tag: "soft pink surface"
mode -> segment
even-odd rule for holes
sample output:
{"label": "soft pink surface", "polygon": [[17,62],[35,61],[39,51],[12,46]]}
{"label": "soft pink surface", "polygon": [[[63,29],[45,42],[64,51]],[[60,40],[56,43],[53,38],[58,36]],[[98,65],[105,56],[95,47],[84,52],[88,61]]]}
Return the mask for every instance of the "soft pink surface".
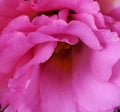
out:
{"label": "soft pink surface", "polygon": [[12,2],[9,0],[1,0],[0,3],[0,99],[1,109],[3,109],[7,106],[4,112],[114,112],[114,110],[120,106],[120,68],[119,70],[120,62],[120,16],[119,14],[120,0],[105,0],[105,2],[102,0],[49,0],[13,0]]}

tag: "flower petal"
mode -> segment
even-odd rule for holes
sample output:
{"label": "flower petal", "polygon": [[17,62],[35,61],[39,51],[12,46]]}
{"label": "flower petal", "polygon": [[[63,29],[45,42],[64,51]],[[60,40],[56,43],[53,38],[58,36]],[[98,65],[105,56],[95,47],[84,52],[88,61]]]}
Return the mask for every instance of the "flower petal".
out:
{"label": "flower petal", "polygon": [[22,56],[30,49],[33,45],[28,42],[27,42],[26,38],[24,34],[19,32],[12,32],[14,33],[6,34],[2,35],[0,39],[0,72],[4,74],[6,74],[12,71],[16,65],[18,61],[21,57]]}
{"label": "flower petal", "polygon": [[[40,78],[41,74],[39,73],[40,71],[40,66],[39,64],[43,63],[43,62],[48,60],[52,54],[54,50],[55,46],[56,48],[56,44],[55,42],[51,43],[53,42],[49,43],[43,44],[42,45],[38,45],[34,48],[35,50],[34,56],[27,64],[21,65],[21,63],[18,63],[18,66],[16,70],[12,79],[8,81],[10,82],[8,83],[9,91],[9,98],[10,106],[12,106],[16,111],[16,108],[19,112],[23,112],[25,110],[27,112],[32,112],[32,110],[35,111],[40,111],[40,94],[39,88]],[[21,60],[20,61],[20,62],[24,60],[25,59]],[[39,96],[39,98],[37,97],[36,96],[36,95]],[[32,103],[35,102],[34,104]]]}
{"label": "flower petal", "polygon": [[[39,32],[52,35],[55,34],[69,34],[75,36],[76,36],[87,45],[91,48],[94,49],[99,49],[103,48],[101,47],[97,38],[89,27],[85,24],[79,21],[73,21],[68,24],[65,22],[61,20],[56,20],[58,21],[55,21],[52,23],[45,26],[40,27],[38,30],[38,32]],[[59,30],[58,28],[59,26]],[[49,29],[50,28],[52,29]],[[84,33],[85,32],[87,33]]]}
{"label": "flower petal", "polygon": [[[59,69],[55,65],[56,64],[53,64],[58,62],[54,62],[54,59],[52,60],[51,61],[46,63],[46,65],[43,65],[42,74],[41,73],[40,84],[41,101],[41,111],[44,112],[74,112],[78,111],[76,109],[76,102],[74,102],[74,100],[73,96],[71,92],[71,79],[72,77],[70,73],[69,74],[64,71],[63,69]],[[71,61],[70,59],[69,61]],[[63,66],[65,66],[64,64]]]}
{"label": "flower petal", "polygon": [[[98,65],[100,66],[104,66],[105,62],[105,60],[103,59],[101,59],[102,63],[102,65],[100,65],[99,60],[95,59],[91,57],[92,53],[94,53],[94,51],[90,52],[92,51],[86,47],[85,46],[81,52],[74,55],[73,74],[73,81],[72,85],[74,93],[74,98],[75,98],[78,105],[78,110],[81,112],[110,112],[108,111],[113,112],[111,111],[115,109],[113,108],[119,106],[120,102],[120,94],[119,87],[109,82],[105,81],[102,80],[103,76],[101,76],[103,69],[99,67],[99,72],[96,71],[96,69],[98,68],[94,66],[95,72],[93,72],[92,72],[93,70],[91,70],[91,65],[95,63],[90,63],[95,60]],[[108,72],[108,71],[105,67],[106,73],[105,75],[109,75]],[[95,73],[96,72],[97,76],[98,74],[98,78],[94,75]],[[99,52],[98,50],[98,54],[100,54]],[[79,62],[78,60],[79,58]],[[109,61],[111,61],[110,59]]]}

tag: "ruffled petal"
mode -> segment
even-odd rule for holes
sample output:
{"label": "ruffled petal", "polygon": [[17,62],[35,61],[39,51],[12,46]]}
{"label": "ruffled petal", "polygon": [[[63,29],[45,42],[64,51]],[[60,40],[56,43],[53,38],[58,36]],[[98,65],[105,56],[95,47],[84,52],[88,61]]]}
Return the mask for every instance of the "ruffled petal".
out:
{"label": "ruffled petal", "polygon": [[[29,69],[24,69],[24,70],[23,74],[20,75],[23,75],[18,77],[20,78],[14,78],[9,81],[9,91],[10,89],[9,96],[10,94],[9,99],[11,108],[14,108],[12,109],[20,112],[26,111],[27,112],[39,111],[38,112],[40,111],[40,99],[39,82],[39,76],[41,76],[37,73],[39,73],[39,66],[37,65],[34,66],[29,66]],[[21,73],[19,72],[17,75],[18,75]],[[29,75],[28,73],[29,71]],[[22,82],[22,86],[21,84]],[[9,108],[8,109],[9,111]]]}
{"label": "ruffled petal", "polygon": [[[106,62],[102,57],[100,58],[101,60],[96,59],[93,57],[90,56],[93,55],[95,51],[92,51],[92,52],[86,47],[85,46],[81,52],[74,55],[73,71],[72,73],[74,74],[73,77],[72,87],[74,95],[74,98],[77,103],[77,107],[80,112],[113,112],[114,108],[119,106],[120,102],[120,94],[119,87],[115,85],[108,81],[104,81],[103,78],[105,78],[108,74],[109,77],[109,73],[108,69],[112,70],[111,69],[111,66],[107,66],[108,64],[106,66],[109,68],[102,68]],[[104,75],[106,75],[105,77],[102,75],[102,71],[103,73],[105,69],[106,70]],[[95,66],[95,63],[91,63],[91,62],[95,61],[98,66]],[[101,51],[97,51],[99,55],[101,55]],[[90,66],[94,66],[94,70],[90,68],[92,67]],[[108,55],[111,55],[111,52],[108,52]],[[99,67],[99,71],[95,71],[98,69]],[[94,76],[97,74],[98,77]],[[107,51],[107,50],[108,49],[104,50]],[[110,59],[109,62],[111,61]],[[112,72],[111,75],[112,77]],[[101,63],[102,61],[102,65]]]}
{"label": "ruffled petal", "polygon": [[44,112],[77,112],[76,106],[76,102],[74,101],[71,85],[72,75],[70,71],[71,71],[70,67],[71,61],[71,57],[68,56],[68,58],[61,58],[61,60],[58,60],[60,59],[56,57],[52,57],[49,61],[42,65],[41,64],[42,69],[40,81],[40,85],[41,103],[41,111]]}
{"label": "ruffled petal", "polygon": [[28,17],[29,16],[26,16],[22,15],[24,16],[19,16],[14,19],[10,22],[9,23],[4,29],[2,32],[2,34],[14,32],[12,31],[18,31],[26,34],[30,32],[32,32],[36,30],[36,27],[30,23],[30,21]]}
{"label": "ruffled petal", "polygon": [[6,34],[2,35],[0,39],[0,72],[4,74],[6,74],[12,71],[15,67],[18,61],[21,57],[22,56],[30,49],[33,45],[28,42],[27,42],[26,38],[24,34],[19,32],[12,32],[14,33]]}
{"label": "ruffled petal", "polygon": [[97,2],[92,0],[78,0],[70,1],[72,2],[65,0],[67,1],[56,0],[58,1],[54,0],[50,0],[44,1],[39,0],[35,1],[34,0],[31,0],[27,1],[21,2],[18,8],[20,10],[24,11],[35,10],[41,12],[53,10],[66,9],[71,9],[76,12],[79,13],[84,12],[93,13],[91,14],[96,14],[99,10],[99,6]]}
{"label": "ruffled petal", "polygon": [[[58,21],[54,21],[53,23],[40,27],[37,31],[43,33],[51,35],[56,34],[68,34],[76,36],[87,45],[93,49],[101,49],[102,47],[99,43],[98,39],[97,38],[92,31],[86,24],[79,21],[73,21],[68,24],[65,22],[61,20],[56,20]],[[59,30],[58,28],[59,26]],[[50,28],[52,29],[49,29]],[[84,33],[85,32],[87,33]]]}
{"label": "ruffled petal", "polygon": [[120,58],[120,52],[119,54],[120,44],[120,40],[118,36],[115,32],[111,32],[108,30],[100,30],[96,32],[97,37],[100,39],[101,43],[104,47],[103,50],[99,51],[93,52],[91,56],[92,59],[91,64],[92,71],[94,75],[97,74],[95,75],[101,79],[103,78],[105,80],[109,80],[111,78],[112,72],[112,68],[115,63],[117,63],[117,62]]}
{"label": "ruffled petal", "polygon": [[[20,112],[26,111],[27,112],[40,111],[40,95],[39,86],[41,73],[40,75],[40,69],[39,64],[43,63],[43,62],[48,60],[53,52],[55,47],[56,47],[56,43],[55,42],[51,43],[53,42],[44,44],[40,45],[37,45],[34,49],[34,55],[32,59],[27,62],[27,64],[22,64],[21,62],[25,61],[24,60],[24,58],[19,62],[17,68],[14,74],[13,78],[10,79],[8,83],[9,91],[9,101],[11,108],[15,108],[14,109],[19,111]],[[34,105],[33,103],[34,101]]]}
{"label": "ruffled petal", "polygon": [[11,21],[14,17],[18,15],[19,13],[16,9],[18,5],[18,1],[20,0],[13,0],[11,3],[11,0],[0,0],[0,8],[1,6],[0,11],[0,33],[3,27],[5,27],[6,24]]}

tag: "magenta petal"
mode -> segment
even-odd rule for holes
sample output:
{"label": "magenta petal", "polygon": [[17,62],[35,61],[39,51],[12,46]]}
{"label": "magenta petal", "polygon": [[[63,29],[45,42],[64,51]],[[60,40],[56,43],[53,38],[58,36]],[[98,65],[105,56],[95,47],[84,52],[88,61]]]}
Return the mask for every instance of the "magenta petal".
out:
{"label": "magenta petal", "polygon": [[37,32],[31,32],[33,33],[29,33],[27,37],[27,40],[32,44],[37,44],[41,43],[41,44],[45,42],[54,41],[54,42],[60,40],[58,39],[57,39],[49,35],[44,34]]}
{"label": "magenta petal", "polygon": [[0,0],[0,112],[4,111],[5,112],[116,112],[120,106],[120,10],[120,0],[12,0]]}
{"label": "magenta petal", "polygon": [[111,26],[113,31],[117,32],[120,37],[120,22],[117,22],[115,23]]}
{"label": "magenta petal", "polygon": [[39,0],[36,2],[35,2],[32,0],[29,1],[21,3],[20,4],[18,8],[20,10],[26,11],[35,10],[41,12],[53,10],[62,9],[71,9],[76,12],[78,13],[85,12],[95,14],[99,11],[99,7],[98,3],[91,0],[78,0],[70,1],[72,2],[65,0],[67,1],[56,0],[58,1],[54,0],[50,0],[44,1]]}
{"label": "magenta petal", "polygon": [[6,24],[10,22],[13,18],[19,14],[19,13],[16,9],[18,4],[18,0],[13,0],[11,3],[11,0],[1,0],[0,3],[0,8],[1,6],[0,11],[0,33],[3,28],[3,26],[4,28]]}
{"label": "magenta petal", "polygon": [[119,76],[120,73],[119,68],[120,64],[120,60],[118,60],[118,62],[114,64],[113,68],[113,72],[111,77],[110,80],[112,83],[120,87],[120,74]]}
{"label": "magenta petal", "polygon": [[21,57],[22,56],[32,47],[32,43],[31,45],[29,42],[28,43],[24,34],[19,32],[15,32],[10,34],[5,34],[1,36],[0,41],[0,50],[1,48],[0,55],[0,72],[4,74],[8,73],[12,71],[16,65],[16,64]]}
{"label": "magenta petal", "polygon": [[[13,32],[15,33],[7,34],[3,34],[1,37],[0,46],[1,52],[0,57],[1,55],[0,62],[0,72],[5,74],[11,72],[18,62],[23,55],[25,55],[25,53],[27,53],[31,48],[37,44],[50,41],[54,41],[53,40],[56,41],[57,40],[53,38],[53,39],[51,38],[53,37],[48,36],[48,39],[42,37],[40,38],[39,36],[39,40],[38,42],[37,35],[38,34],[35,34],[36,38],[35,40],[33,39],[32,41],[30,36],[29,35],[27,39],[26,37],[23,33],[17,32]],[[37,42],[37,43],[35,42],[36,40]],[[45,37],[47,37],[46,35]]]}
{"label": "magenta petal", "polygon": [[[59,21],[56,21],[53,23],[39,28],[38,31],[39,32],[53,35],[54,34],[68,34],[77,36],[82,41],[86,44],[93,49],[100,49],[102,48],[99,43],[96,37],[90,28],[85,24],[81,22],[77,21],[73,21],[68,24],[61,20],[57,20]],[[59,27],[59,29],[56,28]],[[51,29],[48,28],[50,27]],[[87,33],[84,33],[85,32]]]}
{"label": "magenta petal", "polygon": [[11,106],[10,106],[4,111],[7,112],[16,112],[16,110]]}
{"label": "magenta petal", "polygon": [[[36,98],[36,95],[40,95],[38,89],[39,91],[39,80],[40,74],[38,74],[39,72],[39,62],[40,64],[49,59],[49,58],[53,52],[55,47],[56,47],[56,43],[45,43],[47,44],[42,44],[35,47],[34,54],[34,56],[26,65],[20,66],[16,69],[13,79],[10,80],[9,83],[10,96],[9,99],[11,103],[14,107],[15,108],[19,108],[17,109],[21,112],[24,110],[28,111],[28,112],[32,110],[38,110],[38,108],[40,105],[40,99]],[[32,102],[36,102],[33,106]],[[38,88],[35,87],[38,86]],[[31,95],[28,94],[31,93]],[[31,105],[32,103],[32,107]],[[24,100],[25,99],[27,100]]]}
{"label": "magenta petal", "polygon": [[20,16],[16,18],[8,24],[6,28],[5,27],[2,33],[10,33],[14,31],[28,32],[35,31],[35,29],[36,29],[34,25],[30,24],[30,21],[28,17],[26,16]]}
{"label": "magenta petal", "polygon": [[[105,48],[105,49],[102,50],[97,52],[97,51],[92,53],[91,57],[93,58],[92,63],[91,62],[92,66],[91,66],[93,74],[95,74],[98,76],[96,77],[103,78],[105,80],[109,80],[111,78],[112,72],[112,68],[116,62],[120,59],[120,55],[119,51],[120,47],[120,39],[119,39],[117,34],[109,31],[110,30],[102,30],[96,33],[99,35],[99,36],[101,40],[101,42]],[[102,75],[98,75],[99,72]]]}
{"label": "magenta petal", "polygon": [[47,43],[46,41],[46,43],[39,45],[36,46],[34,52],[34,56],[31,61],[30,63],[37,64],[43,63],[47,61],[51,56],[52,55],[57,44],[56,42],[49,42]]}
{"label": "magenta petal", "polygon": [[[105,63],[105,60],[101,58],[100,63],[102,60],[102,66],[101,65],[99,62],[99,60],[91,57],[91,56],[94,52],[93,50],[91,53],[89,49],[84,47],[81,53],[74,55],[73,73],[74,75],[72,85],[74,93],[74,98],[75,98],[78,105],[77,107],[80,112],[96,112],[100,110],[102,112],[110,111],[111,112],[114,108],[115,107],[119,106],[120,100],[120,92],[118,88],[120,87],[116,86],[110,82],[105,81],[101,80],[103,77],[101,73],[101,72],[103,69],[102,67]],[[95,61],[98,65],[98,66],[101,66],[101,70],[100,71],[100,67],[99,67],[99,71],[93,72],[92,72],[93,70],[91,70],[91,65],[95,64],[90,62]],[[105,76],[109,75],[108,72],[109,71],[105,67],[106,72]],[[94,66],[94,70],[96,70],[98,67],[96,66]],[[99,78],[98,78],[93,75],[97,74]],[[98,53],[99,54],[102,52]],[[79,63],[78,61],[79,58]],[[111,69],[110,67],[109,69]],[[85,59],[87,60],[84,60]]]}
{"label": "magenta petal", "polygon": [[57,15],[56,15],[49,17],[45,15],[41,15],[40,17],[35,17],[32,21],[31,23],[34,25],[35,25],[39,28],[41,26],[46,25],[56,20],[57,20]]}
{"label": "magenta petal", "polygon": [[94,30],[98,28],[96,27],[94,17],[91,15],[86,13],[82,13],[80,14],[74,14],[72,15],[75,20],[77,20],[81,21],[85,23],[93,29],[94,29]]}
{"label": "magenta petal", "polygon": [[67,19],[67,18],[69,11],[66,9],[64,9],[60,11],[58,15],[59,19],[62,19],[66,21]]}
{"label": "magenta petal", "polygon": [[81,41],[82,41],[91,48],[94,49],[102,49],[102,47],[99,42],[98,40],[90,28],[85,24],[81,22],[75,21],[73,21],[67,26],[66,31],[66,32],[77,36],[79,37]]}
{"label": "magenta petal", "polygon": [[7,106],[9,101],[8,100],[9,93],[8,95],[8,89],[7,85],[9,80],[11,76],[11,74],[7,75],[1,74],[0,72],[0,83],[1,81],[0,86],[0,103],[3,105],[1,107],[2,109],[6,107],[6,104]]}
{"label": "magenta petal", "polygon": [[[29,65],[30,69],[29,68],[27,72],[25,68],[24,70],[25,72],[18,78],[16,78],[12,79],[9,83],[10,95],[9,99],[11,103],[11,104],[13,107],[14,110],[16,107],[19,112],[27,111],[25,112],[31,112],[31,110],[36,111],[40,111],[40,96],[39,91],[40,93],[39,89],[39,66],[35,65],[37,66],[30,66]],[[29,75],[23,74],[26,73],[29,72]],[[19,71],[18,75],[20,73]],[[22,87],[21,85],[22,82]],[[36,88],[37,86],[38,88]],[[37,99],[36,97],[37,95]]]}
{"label": "magenta petal", "polygon": [[[63,71],[64,70],[58,70],[57,67],[54,66],[54,59],[53,61],[49,63],[49,61],[42,71],[40,81],[40,86],[41,102],[41,111],[44,112],[58,112],[56,111],[65,112],[74,112],[78,111],[76,109],[76,104],[73,97],[71,85],[71,79],[72,77],[70,73],[68,74]],[[52,72],[53,70],[54,72],[54,73]]]}

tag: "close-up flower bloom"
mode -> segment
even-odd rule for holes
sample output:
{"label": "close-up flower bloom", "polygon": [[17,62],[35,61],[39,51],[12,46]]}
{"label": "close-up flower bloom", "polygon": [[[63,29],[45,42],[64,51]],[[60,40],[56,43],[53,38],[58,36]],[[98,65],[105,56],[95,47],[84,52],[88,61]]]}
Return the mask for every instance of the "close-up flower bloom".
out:
{"label": "close-up flower bloom", "polygon": [[0,0],[0,112],[118,112],[120,105],[120,35],[120,0],[11,0]]}

